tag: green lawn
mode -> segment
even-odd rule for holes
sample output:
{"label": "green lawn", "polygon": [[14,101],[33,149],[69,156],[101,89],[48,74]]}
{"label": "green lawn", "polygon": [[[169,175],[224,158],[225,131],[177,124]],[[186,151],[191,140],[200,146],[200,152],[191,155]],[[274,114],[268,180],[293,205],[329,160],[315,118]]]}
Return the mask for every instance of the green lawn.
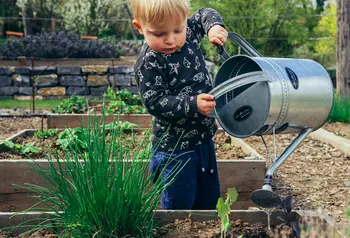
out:
{"label": "green lawn", "polygon": [[[28,109],[32,108],[32,101],[28,100],[5,99],[0,99],[0,108],[17,108]],[[35,103],[35,108],[38,109],[50,109],[56,106],[64,100],[64,99],[51,99],[49,100],[36,100]]]}

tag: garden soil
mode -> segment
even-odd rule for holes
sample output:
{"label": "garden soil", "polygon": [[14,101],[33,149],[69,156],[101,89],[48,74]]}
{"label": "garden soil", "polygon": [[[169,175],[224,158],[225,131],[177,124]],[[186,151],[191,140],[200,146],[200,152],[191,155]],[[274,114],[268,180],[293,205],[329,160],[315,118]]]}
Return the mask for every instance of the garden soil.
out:
{"label": "garden soil", "polygon": [[[346,215],[346,210],[350,203],[350,157],[345,155],[340,151],[328,144],[307,138],[298,147],[286,161],[281,166],[275,173],[273,183],[275,192],[282,196],[293,195],[294,203],[293,209],[298,210],[320,210],[330,216],[339,228],[350,225]],[[271,163],[265,146],[260,137],[250,137],[243,140],[247,143],[266,159],[267,157],[267,165]],[[289,135],[276,135],[277,157],[292,141],[296,135],[287,134]],[[273,153],[273,136],[263,136],[272,155]]]}

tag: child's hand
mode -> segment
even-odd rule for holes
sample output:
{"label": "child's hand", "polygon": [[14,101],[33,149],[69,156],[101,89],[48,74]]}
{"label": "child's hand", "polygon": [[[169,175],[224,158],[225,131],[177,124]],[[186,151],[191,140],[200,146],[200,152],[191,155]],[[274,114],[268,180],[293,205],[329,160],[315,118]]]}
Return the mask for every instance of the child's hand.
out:
{"label": "child's hand", "polygon": [[216,105],[215,101],[214,100],[214,96],[209,94],[201,94],[197,96],[197,108],[200,113],[206,116],[210,116],[209,115],[213,110]]}
{"label": "child's hand", "polygon": [[223,45],[226,41],[228,36],[228,31],[227,33],[226,29],[219,25],[214,25],[213,28],[212,26],[208,32],[208,37],[210,42],[214,45],[218,45],[223,46]]}

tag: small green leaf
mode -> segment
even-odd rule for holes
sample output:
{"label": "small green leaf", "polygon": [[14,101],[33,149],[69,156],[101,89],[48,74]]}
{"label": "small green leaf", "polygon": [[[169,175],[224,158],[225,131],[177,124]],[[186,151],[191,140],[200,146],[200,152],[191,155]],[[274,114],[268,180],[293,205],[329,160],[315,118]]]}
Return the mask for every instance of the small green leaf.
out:
{"label": "small green leaf", "polygon": [[228,188],[227,197],[230,201],[229,203],[231,204],[237,201],[238,197],[238,193],[236,189],[237,188]]}
{"label": "small green leaf", "polygon": [[10,149],[12,149],[15,145],[12,141],[2,140],[0,140],[0,145],[3,145]]}

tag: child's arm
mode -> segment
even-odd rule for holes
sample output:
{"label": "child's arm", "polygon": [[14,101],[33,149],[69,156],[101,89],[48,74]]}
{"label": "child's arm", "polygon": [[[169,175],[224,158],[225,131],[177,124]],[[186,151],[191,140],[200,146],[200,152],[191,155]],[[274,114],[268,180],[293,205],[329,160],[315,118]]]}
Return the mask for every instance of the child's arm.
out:
{"label": "child's arm", "polygon": [[[195,40],[199,43],[206,33],[207,35],[208,34],[210,29],[214,26],[220,26],[220,30],[219,28],[215,29],[215,33],[217,30],[217,33],[221,34],[222,33],[224,37],[226,35],[225,39],[219,41],[225,41],[227,37],[227,32],[224,28],[224,23],[222,18],[218,12],[213,9],[209,8],[202,8],[196,11],[188,20],[188,27],[187,32],[188,36]],[[214,40],[214,42],[210,39],[211,42],[214,43],[220,44],[218,41]],[[214,34],[215,38],[216,34]]]}
{"label": "child's arm", "polygon": [[[145,63],[136,71],[135,75],[143,103],[150,114],[159,117],[163,117],[167,119],[174,119],[189,118],[194,116],[194,114],[198,112],[197,105],[197,96],[189,96],[193,93],[191,87],[187,87],[183,88],[179,95],[171,95],[168,89],[168,84],[172,82],[167,82],[165,73],[163,72],[164,62],[156,57],[145,57]],[[173,65],[172,70],[176,71],[178,67],[177,65]]]}

